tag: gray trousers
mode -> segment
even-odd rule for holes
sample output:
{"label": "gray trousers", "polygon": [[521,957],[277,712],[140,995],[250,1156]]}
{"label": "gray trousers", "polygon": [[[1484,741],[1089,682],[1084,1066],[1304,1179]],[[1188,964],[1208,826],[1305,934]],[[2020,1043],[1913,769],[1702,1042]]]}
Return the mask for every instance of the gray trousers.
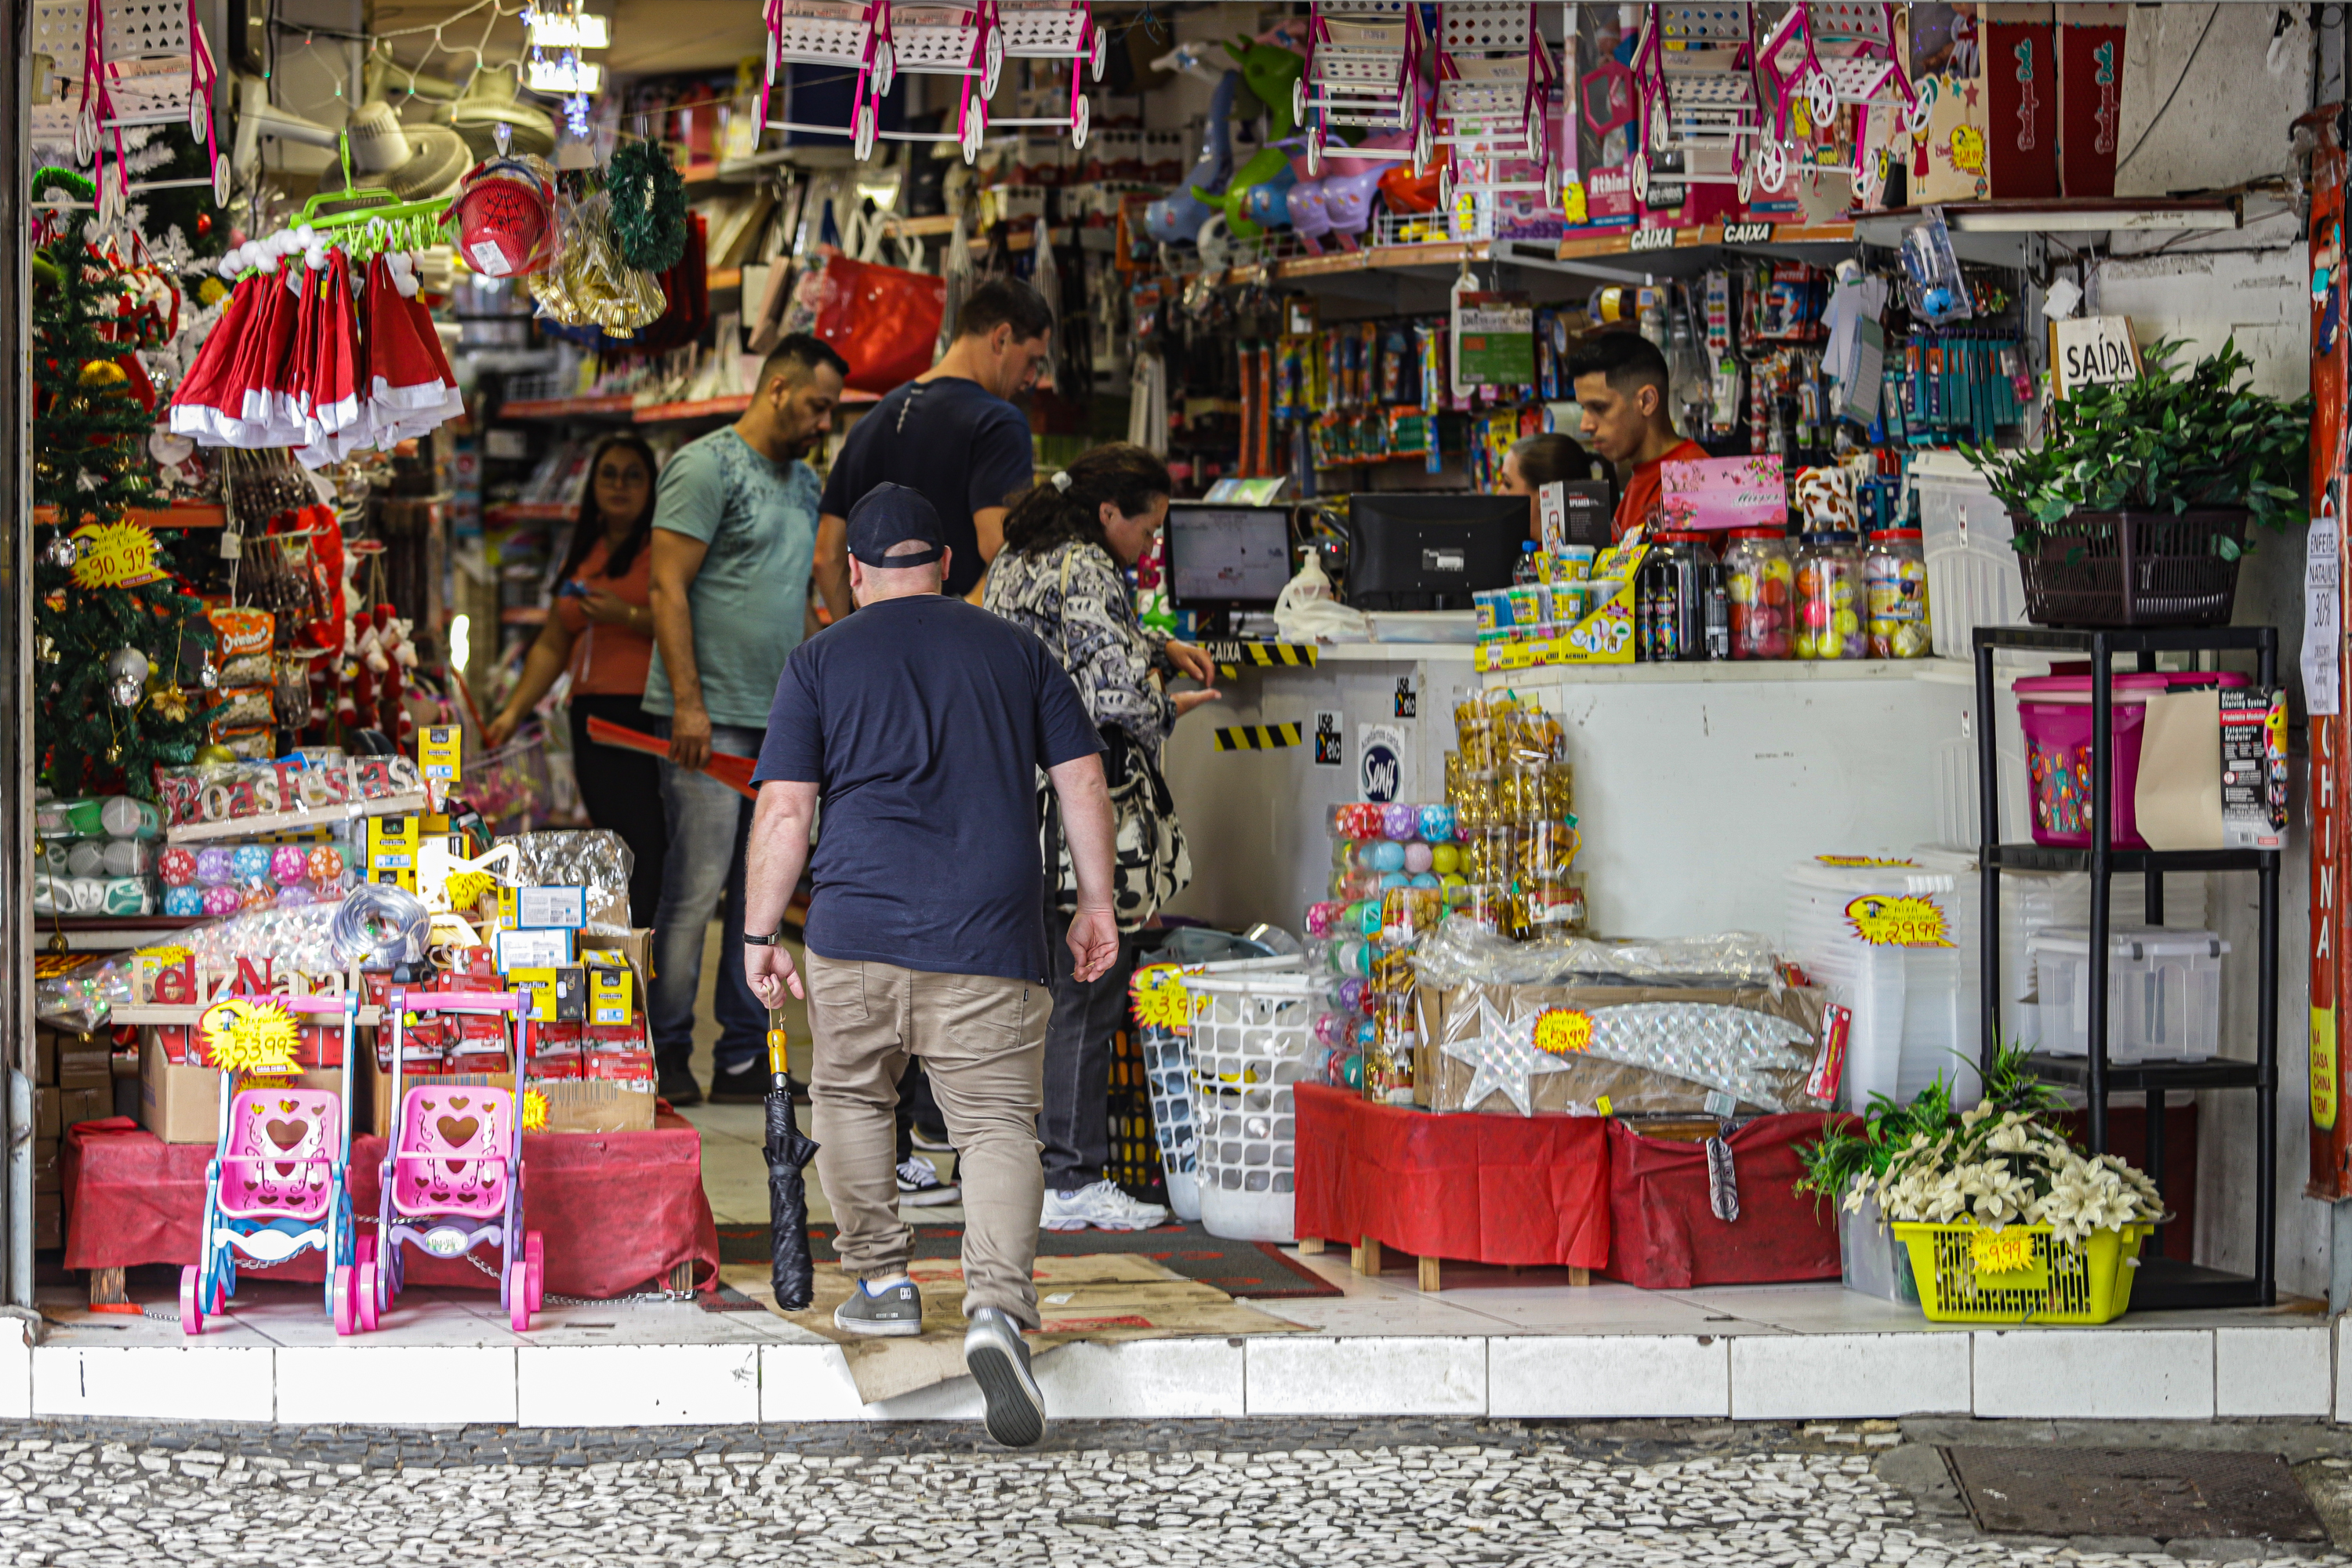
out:
{"label": "gray trousers", "polygon": [[1044,1105],[1038,1122],[1045,1186],[1052,1191],[1073,1191],[1103,1180],[1110,1155],[1107,1092],[1113,1037],[1128,1012],[1128,985],[1133,966],[1132,942],[1123,938],[1118,958],[1104,975],[1087,984],[1075,979],[1076,962],[1066,941],[1071,918],[1055,911],[1050,918],[1049,946],[1054,964],[1053,1008],[1045,1044]]}

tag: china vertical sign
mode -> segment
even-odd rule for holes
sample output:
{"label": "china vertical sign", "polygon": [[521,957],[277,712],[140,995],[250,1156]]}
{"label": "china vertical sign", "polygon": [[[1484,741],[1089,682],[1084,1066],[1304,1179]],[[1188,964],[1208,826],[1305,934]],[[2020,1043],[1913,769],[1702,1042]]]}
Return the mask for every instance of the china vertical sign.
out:
{"label": "china vertical sign", "polygon": [[[2352,993],[2352,968],[2347,968],[2345,921],[2352,908],[2346,840],[2347,789],[2352,789],[2352,740],[2340,700],[2332,712],[2311,716],[2308,728],[2311,866],[2309,1022],[2311,1141],[2308,1195],[2328,1201],[2352,1197],[2352,1115],[2345,1114],[2346,1064],[2339,1015],[2344,998]],[[2345,520],[2352,448],[2347,448],[2347,324],[2345,319],[2344,237],[2347,155],[2338,132],[2339,105],[2316,110],[2298,122],[2313,140],[2309,233],[2312,272],[2311,389],[2314,396],[2310,483],[2313,513]],[[2345,690],[2346,648],[2339,616],[2332,633],[2336,691]],[[2343,529],[2338,527],[2336,582],[2343,579]]]}

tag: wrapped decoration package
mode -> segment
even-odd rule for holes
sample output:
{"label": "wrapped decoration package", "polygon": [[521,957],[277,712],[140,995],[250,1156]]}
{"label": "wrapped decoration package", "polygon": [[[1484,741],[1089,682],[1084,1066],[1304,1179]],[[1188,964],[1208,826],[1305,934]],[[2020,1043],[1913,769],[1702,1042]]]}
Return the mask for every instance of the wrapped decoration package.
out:
{"label": "wrapped decoration package", "polygon": [[513,879],[523,887],[579,886],[587,889],[587,931],[606,935],[626,935],[629,930],[627,891],[634,858],[625,841],[615,833],[601,830],[562,830],[521,834],[499,838],[498,845],[512,844],[519,853]]}
{"label": "wrapped decoration package", "polygon": [[[172,949],[185,950],[198,971],[234,968],[239,958],[269,958],[278,973],[325,974],[342,972],[346,967],[331,937],[340,906],[332,902],[249,909],[180,931],[142,952]],[[46,1026],[84,1033],[105,1026],[113,1006],[137,1002],[141,952],[126,952],[65,975],[36,984],[36,1017]]]}

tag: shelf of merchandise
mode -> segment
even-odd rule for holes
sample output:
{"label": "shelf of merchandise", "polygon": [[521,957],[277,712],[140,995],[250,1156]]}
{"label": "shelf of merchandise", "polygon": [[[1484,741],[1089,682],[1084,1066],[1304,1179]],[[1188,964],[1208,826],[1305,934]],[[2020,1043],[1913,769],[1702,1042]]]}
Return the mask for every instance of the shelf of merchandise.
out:
{"label": "shelf of merchandise", "polygon": [[[124,521],[152,529],[173,530],[219,528],[225,525],[225,510],[219,504],[187,502],[159,508],[132,508],[125,511]],[[37,507],[33,513],[36,525],[51,526],[57,521],[54,507]]]}
{"label": "shelf of merchandise", "polygon": [[1657,228],[1627,228],[1607,234],[1570,236],[1559,240],[1555,255],[1558,259],[1591,259],[1633,256],[1654,251],[1758,245],[1852,244],[1856,237],[1853,224],[1842,222],[1811,225],[1759,221],[1709,224],[1686,227]]}
{"label": "shelf of merchandise", "polygon": [[[1999,910],[2002,869],[2082,869],[2089,874],[2087,1057],[2032,1058],[2046,1079],[2081,1089],[2088,1099],[2088,1142],[2094,1152],[2107,1152],[2107,1097],[2114,1092],[2142,1092],[2147,1101],[2145,1169],[2162,1188],[2165,1104],[2167,1094],[2205,1089],[2250,1089],[2255,1093],[2254,1269],[2251,1276],[2230,1275],[2152,1256],[2144,1258],[2131,1293],[2134,1310],[2275,1305],[2278,998],[2281,853],[2276,850],[2123,851],[2106,844],[2105,811],[2092,848],[2073,850],[2000,842],[1996,711],[1996,651],[2088,654],[2094,679],[2091,801],[2111,802],[2114,774],[2114,659],[2134,655],[2138,670],[2153,670],[2158,652],[2253,651],[2262,687],[2276,684],[2278,636],[2274,626],[2095,630],[1979,626],[1973,634],[1979,739],[1981,910]],[[2144,917],[2149,926],[2162,923],[2165,874],[2252,870],[2259,884],[2255,1060],[2116,1063],[2108,1059],[2108,974],[2114,877],[2137,874],[2145,877]],[[2001,995],[2000,921],[1981,921],[1981,1063],[1989,1077],[1995,1057]]]}
{"label": "shelf of merchandise", "polygon": [[551,502],[509,502],[485,507],[483,514],[486,522],[495,525],[537,521],[569,521],[576,515],[576,508],[572,503]]}
{"label": "shelf of merchandise", "polygon": [[[635,409],[633,415],[634,423],[649,424],[739,416],[750,406],[750,395],[734,395],[730,396],[653,405]],[[861,405],[879,401],[879,395],[856,390],[845,391],[839,402],[842,405]]]}
{"label": "shelf of merchandise", "polygon": [[498,414],[498,419],[555,419],[587,416],[629,416],[635,408],[634,397],[627,394],[610,395],[519,401],[503,404]]}

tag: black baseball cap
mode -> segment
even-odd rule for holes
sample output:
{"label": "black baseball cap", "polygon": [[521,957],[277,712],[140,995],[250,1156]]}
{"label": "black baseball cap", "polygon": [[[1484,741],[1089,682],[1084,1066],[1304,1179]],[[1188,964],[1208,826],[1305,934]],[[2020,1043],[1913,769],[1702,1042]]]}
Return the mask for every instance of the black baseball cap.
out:
{"label": "black baseball cap", "polygon": [[[867,491],[851,509],[847,520],[848,546],[853,557],[871,567],[895,570],[929,564],[941,560],[945,544],[941,525],[935,509],[921,491],[887,481]],[[929,552],[888,555],[890,549],[909,541],[931,545]]]}

